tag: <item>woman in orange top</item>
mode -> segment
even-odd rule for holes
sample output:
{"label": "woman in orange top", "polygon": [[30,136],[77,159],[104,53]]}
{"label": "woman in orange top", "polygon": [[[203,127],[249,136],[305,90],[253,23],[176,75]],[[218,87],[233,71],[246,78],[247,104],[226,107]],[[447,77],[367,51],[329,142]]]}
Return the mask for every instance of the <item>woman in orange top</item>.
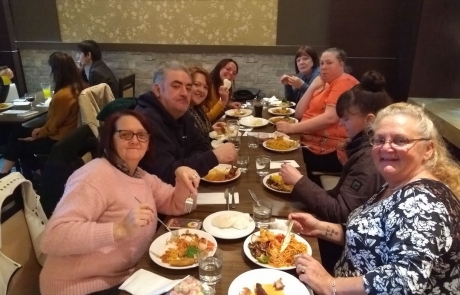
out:
{"label": "woman in orange top", "polygon": [[[236,108],[241,107],[241,103],[229,100],[231,99],[234,87],[234,79],[238,72],[238,65],[236,61],[230,58],[228,59],[224,59],[219,62],[210,73],[211,76],[212,86],[210,90],[210,94],[203,103],[203,108],[210,122],[213,123],[217,121],[224,113],[225,108]],[[224,87],[223,84],[224,79],[228,79],[232,84],[231,88]]]}
{"label": "woman in orange top", "polygon": [[294,124],[280,121],[275,125],[278,131],[286,133],[302,133],[301,139],[304,161],[307,166],[307,172],[310,179],[319,183],[319,179],[312,175],[312,171],[331,172],[341,172],[342,168],[342,164],[346,161],[346,155],[343,147],[348,139],[344,127],[339,125],[339,118],[336,112],[336,104],[340,95],[360,82],[351,75],[345,73],[345,66],[346,54],[343,50],[335,48],[329,48],[321,54],[320,65],[321,74],[314,80],[297,105],[295,115],[301,122]]}
{"label": "woman in orange top", "polygon": [[62,52],[56,52],[50,55],[48,62],[51,68],[51,72],[55,85],[55,93],[50,103],[47,116],[47,120],[44,126],[31,130],[22,128],[12,132],[4,158],[5,159],[0,173],[0,178],[8,174],[18,158],[27,162],[33,171],[39,172],[39,166],[34,154],[49,154],[54,144],[72,131],[77,128],[78,116],[78,96],[84,87],[84,83],[80,76],[75,63],[71,56]]}

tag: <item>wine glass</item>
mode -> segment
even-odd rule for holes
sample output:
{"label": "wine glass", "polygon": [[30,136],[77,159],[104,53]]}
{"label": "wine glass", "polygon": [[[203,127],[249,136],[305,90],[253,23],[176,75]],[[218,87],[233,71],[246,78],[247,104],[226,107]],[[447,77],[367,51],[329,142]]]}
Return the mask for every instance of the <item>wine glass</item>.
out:
{"label": "wine glass", "polygon": [[36,95],[31,93],[26,93],[24,96],[25,100],[31,103],[30,106],[30,110],[33,110],[34,109],[33,102],[35,101],[36,97]]}

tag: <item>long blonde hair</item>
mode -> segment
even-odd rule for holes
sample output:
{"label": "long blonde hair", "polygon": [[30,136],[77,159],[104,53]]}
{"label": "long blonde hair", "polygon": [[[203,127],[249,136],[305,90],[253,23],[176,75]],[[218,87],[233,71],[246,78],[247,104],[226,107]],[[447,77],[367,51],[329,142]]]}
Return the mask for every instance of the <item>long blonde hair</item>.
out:
{"label": "long blonde hair", "polygon": [[446,147],[445,143],[438,131],[433,122],[421,107],[406,103],[396,103],[386,107],[378,113],[374,122],[371,127],[372,131],[376,131],[381,120],[387,116],[402,115],[413,118],[417,123],[417,127],[421,138],[430,138],[434,146],[433,153],[430,159],[423,163],[425,169],[442,182],[446,184],[459,199],[460,197],[460,166],[457,161],[453,159]]}

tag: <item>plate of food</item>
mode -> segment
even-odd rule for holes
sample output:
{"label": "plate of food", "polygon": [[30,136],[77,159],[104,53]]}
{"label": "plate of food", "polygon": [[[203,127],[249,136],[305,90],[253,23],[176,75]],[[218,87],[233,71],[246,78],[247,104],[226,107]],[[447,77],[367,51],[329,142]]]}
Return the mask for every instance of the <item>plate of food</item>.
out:
{"label": "plate of food", "polygon": [[15,105],[12,103],[0,103],[0,111],[8,110],[9,109],[13,107]]}
{"label": "plate of food", "polygon": [[203,231],[194,229],[181,229],[163,234],[153,241],[149,249],[150,259],[160,266],[171,269],[186,269],[193,268],[198,266],[198,257],[209,256],[214,254],[217,244],[216,240],[209,234]]}
{"label": "plate of food", "polygon": [[278,122],[283,121],[287,122],[291,124],[298,123],[299,121],[295,118],[287,116],[275,116],[277,117],[272,117],[267,120],[272,124],[276,124]]}
{"label": "plate of food", "polygon": [[313,291],[297,278],[294,276],[286,272],[274,269],[254,269],[241,274],[233,280],[229,287],[228,294],[243,295],[265,294],[274,295],[296,295],[300,294],[309,295],[314,295]]}
{"label": "plate of food", "polygon": [[257,127],[261,127],[265,126],[269,124],[269,122],[268,120],[263,118],[253,117],[252,116],[250,117],[243,118],[239,120],[239,124],[244,126],[256,128]]}
{"label": "plate of food", "polygon": [[269,104],[275,107],[291,107],[296,106],[296,103],[294,102],[289,101],[285,101],[277,100],[279,101],[274,101]]}
{"label": "plate of food", "polygon": [[214,237],[224,239],[236,239],[241,238],[247,236],[253,232],[255,228],[255,223],[249,214],[236,211],[227,211],[214,212],[203,220],[203,229]]}
{"label": "plate of food", "polygon": [[241,173],[237,167],[227,164],[219,164],[219,165],[211,169],[206,176],[203,177],[202,180],[212,183],[224,183],[232,181],[240,177]]}
{"label": "plate of food", "polygon": [[288,194],[292,192],[293,186],[294,185],[289,185],[284,183],[280,174],[278,173],[271,173],[273,174],[269,174],[264,177],[263,182],[264,186],[271,190],[276,192]]}
{"label": "plate of food", "polygon": [[299,141],[288,139],[290,138],[286,138],[283,136],[276,136],[278,137],[271,138],[263,142],[263,147],[269,150],[276,152],[288,152],[293,151],[299,148],[300,146]]}
{"label": "plate of food", "polygon": [[248,109],[244,109],[240,108],[241,109],[231,109],[226,111],[225,114],[228,116],[233,117],[237,117],[239,118],[248,116],[252,114],[252,110]]}
{"label": "plate of food", "polygon": [[269,108],[268,111],[271,114],[279,116],[281,115],[285,116],[286,115],[291,115],[295,113],[295,110],[291,108],[283,107],[275,107],[273,108]]}
{"label": "plate of food", "polygon": [[261,228],[259,232],[255,232],[251,236],[247,237],[243,245],[243,249],[246,256],[253,262],[265,268],[284,270],[294,269],[295,256],[306,253],[311,256],[312,252],[312,248],[306,240],[297,234],[291,233],[291,239],[285,251],[281,253],[280,252],[281,245],[284,239],[286,231]]}
{"label": "plate of food", "polygon": [[[216,140],[223,140],[227,139],[228,135],[227,130],[224,131],[226,132],[218,131],[214,131],[216,130],[209,132],[209,137]],[[238,132],[238,136],[241,136],[241,132]]]}

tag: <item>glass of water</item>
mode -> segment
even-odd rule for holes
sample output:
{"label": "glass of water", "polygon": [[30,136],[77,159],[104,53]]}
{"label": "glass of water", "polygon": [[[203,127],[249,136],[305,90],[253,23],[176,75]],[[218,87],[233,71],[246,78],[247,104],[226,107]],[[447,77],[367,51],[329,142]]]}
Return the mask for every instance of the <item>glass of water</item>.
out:
{"label": "glass of water", "polygon": [[232,145],[233,143],[237,152],[240,150],[241,138],[241,136],[228,136],[228,142],[232,143]]}
{"label": "glass of water", "polygon": [[237,166],[242,173],[246,173],[248,171],[249,161],[249,155],[246,153],[239,153],[237,157]]}
{"label": "glass of water", "polygon": [[249,149],[250,148],[258,148],[259,144],[259,133],[257,132],[248,132],[247,137],[247,141]]}
{"label": "glass of water", "polygon": [[203,257],[198,257],[199,269],[199,276],[200,280],[210,285],[215,285],[221,280],[222,276],[223,251],[217,247],[214,255]]}
{"label": "glass of water", "polygon": [[262,176],[262,177],[268,175],[270,171],[270,157],[265,155],[258,155],[256,159],[256,169],[257,175]]}
{"label": "glass of water", "polygon": [[255,202],[253,202],[253,219],[257,227],[261,228],[262,227],[268,227],[269,224],[271,220],[272,212],[272,203],[271,203],[267,200],[259,200],[259,205]]}

